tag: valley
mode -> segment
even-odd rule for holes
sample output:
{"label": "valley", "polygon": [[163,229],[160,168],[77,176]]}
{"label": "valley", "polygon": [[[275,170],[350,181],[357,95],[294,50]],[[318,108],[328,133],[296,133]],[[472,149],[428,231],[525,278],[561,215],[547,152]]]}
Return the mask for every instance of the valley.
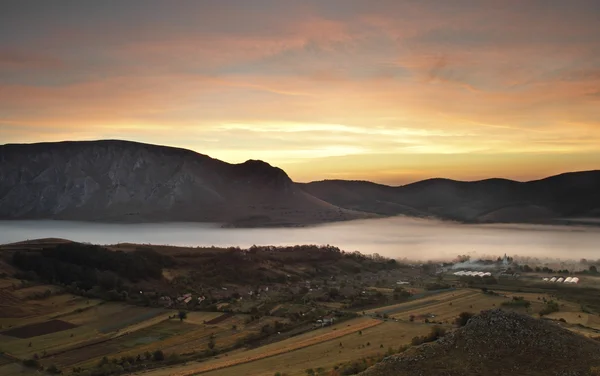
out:
{"label": "valley", "polygon": [[[390,259],[343,252],[333,247],[298,246],[289,248],[255,247],[249,249],[193,248],[128,244],[118,244],[104,248],[57,239],[45,239],[0,246],[2,264],[0,326],[1,375],[36,374],[38,366],[50,374],[56,370],[69,375],[145,374],[150,376],[203,374],[210,375],[305,375],[309,369],[316,375],[351,375],[387,355],[401,353],[420,344],[436,328],[448,332],[456,331],[457,319],[464,311],[473,314],[499,308],[553,323],[568,331],[592,338],[600,337],[600,276],[573,270],[581,282],[575,285],[544,283],[541,278],[558,272],[536,272],[516,263],[510,267],[519,269],[519,277],[504,275],[502,262],[488,261],[493,276],[484,278],[456,276],[452,264],[404,264]],[[70,285],[59,281],[66,277],[54,273],[54,284],[44,280],[50,274],[20,261],[19,268],[14,263],[16,253],[38,254],[73,265],[85,265],[86,257],[76,259],[72,251],[95,255],[97,266],[101,257],[122,257],[161,265],[161,275],[140,277],[135,280],[121,277],[118,265],[104,270],[97,286],[82,288],[85,279]],[[106,285],[110,273],[114,273],[113,286]]]}

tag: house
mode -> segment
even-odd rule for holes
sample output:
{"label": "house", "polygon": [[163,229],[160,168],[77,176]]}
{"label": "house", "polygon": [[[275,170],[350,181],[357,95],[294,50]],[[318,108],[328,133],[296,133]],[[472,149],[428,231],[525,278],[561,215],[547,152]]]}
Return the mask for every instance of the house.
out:
{"label": "house", "polygon": [[330,315],[323,317],[322,322],[322,326],[326,326],[333,325],[335,321],[335,317]]}

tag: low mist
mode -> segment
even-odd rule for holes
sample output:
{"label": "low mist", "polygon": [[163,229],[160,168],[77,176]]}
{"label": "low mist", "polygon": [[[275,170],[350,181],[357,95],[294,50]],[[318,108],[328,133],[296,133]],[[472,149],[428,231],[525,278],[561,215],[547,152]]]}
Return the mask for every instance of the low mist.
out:
{"label": "low mist", "polygon": [[480,258],[496,258],[505,254],[518,258],[536,260],[546,259],[573,260],[598,258],[600,239],[600,227],[525,225],[468,225],[444,222],[396,217],[384,219],[344,222],[299,228],[239,229],[225,229],[216,224],[188,223],[132,224],[109,224],[57,221],[0,221],[0,243],[9,243],[31,239],[53,237],[98,244],[113,244],[122,242],[187,246],[231,246],[248,247],[254,244],[263,245],[328,244],[337,246],[346,251],[357,251],[367,254],[378,253],[383,256],[416,260],[452,260],[458,255],[469,255],[472,260]]}

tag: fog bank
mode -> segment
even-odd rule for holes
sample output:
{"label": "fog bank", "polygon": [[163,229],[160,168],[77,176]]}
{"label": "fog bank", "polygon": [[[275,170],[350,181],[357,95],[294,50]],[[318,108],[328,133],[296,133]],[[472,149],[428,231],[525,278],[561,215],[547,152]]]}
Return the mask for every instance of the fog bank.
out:
{"label": "fog bank", "polygon": [[600,227],[521,225],[470,225],[397,217],[382,219],[334,223],[301,228],[225,229],[216,224],[190,223],[134,224],[110,224],[58,221],[0,221],[0,243],[9,243],[31,239],[53,237],[98,244],[113,244],[123,242],[188,246],[233,246],[248,247],[254,244],[264,245],[329,244],[337,246],[346,251],[357,251],[367,254],[378,253],[388,257],[426,260],[431,259],[451,259],[460,254],[467,254],[476,257],[507,254],[528,257],[568,259],[597,258],[600,247]]}

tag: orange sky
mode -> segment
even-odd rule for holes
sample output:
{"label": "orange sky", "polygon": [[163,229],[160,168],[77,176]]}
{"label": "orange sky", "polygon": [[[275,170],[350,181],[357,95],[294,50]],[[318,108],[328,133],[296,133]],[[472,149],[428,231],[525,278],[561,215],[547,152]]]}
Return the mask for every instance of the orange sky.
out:
{"label": "orange sky", "polygon": [[307,181],[327,178],[366,179],[395,185],[432,176],[471,180],[495,176],[527,180],[566,171],[600,168],[600,2],[593,0],[468,1],[464,0],[381,1],[337,0],[324,1],[244,0],[164,2],[160,1],[36,2],[4,0],[0,6],[0,143],[115,138],[184,147],[233,163],[258,158],[285,169],[294,180]]}

